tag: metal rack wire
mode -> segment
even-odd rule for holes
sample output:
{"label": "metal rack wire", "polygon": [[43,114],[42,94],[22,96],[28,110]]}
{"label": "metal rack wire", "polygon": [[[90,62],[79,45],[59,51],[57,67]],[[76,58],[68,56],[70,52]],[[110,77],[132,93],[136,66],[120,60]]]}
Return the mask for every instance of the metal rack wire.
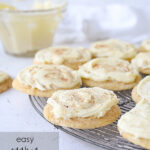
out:
{"label": "metal rack wire", "polygon": [[[61,130],[71,135],[90,143],[98,146],[104,149],[111,150],[143,150],[143,148],[141,148],[127,141],[121,137],[117,129],[117,122],[114,122],[114,123],[100,128],[87,130],[75,129],[58,126],[54,125],[56,128]],[[122,115],[123,114],[133,108],[135,105],[131,98],[131,90],[125,90],[127,91],[116,92],[117,95],[120,100],[119,105],[122,111]],[[43,116],[42,112],[47,100],[46,98],[37,97],[33,96],[29,96],[30,100],[32,105],[39,114],[43,117]]]}

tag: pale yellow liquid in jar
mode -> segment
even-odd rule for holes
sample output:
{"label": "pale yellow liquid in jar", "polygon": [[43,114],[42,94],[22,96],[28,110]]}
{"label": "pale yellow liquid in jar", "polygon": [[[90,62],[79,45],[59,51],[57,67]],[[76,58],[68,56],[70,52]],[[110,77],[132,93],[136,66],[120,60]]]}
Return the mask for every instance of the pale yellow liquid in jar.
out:
{"label": "pale yellow liquid in jar", "polygon": [[0,3],[0,10],[14,10],[16,9],[12,6],[8,4],[2,3]]}
{"label": "pale yellow liquid in jar", "polygon": [[0,14],[0,36],[5,49],[7,52],[16,55],[28,56],[32,55],[37,51],[39,50],[50,46],[52,42],[53,37],[56,31],[56,29],[62,16],[60,10],[59,10],[55,12],[51,12],[23,13],[18,13],[20,12],[14,13],[4,13]]}

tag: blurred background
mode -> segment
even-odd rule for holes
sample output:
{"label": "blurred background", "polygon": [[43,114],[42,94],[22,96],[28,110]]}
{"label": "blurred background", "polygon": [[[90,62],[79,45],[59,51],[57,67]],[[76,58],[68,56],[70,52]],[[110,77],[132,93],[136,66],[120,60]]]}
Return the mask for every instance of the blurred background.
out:
{"label": "blurred background", "polygon": [[[4,50],[8,53],[19,56],[33,56],[37,51],[48,47],[52,45],[68,45],[89,46],[92,42],[106,39],[111,38],[115,38],[127,41],[137,45],[141,43],[144,39],[150,39],[150,10],[149,8],[150,4],[150,0],[67,0],[68,4],[66,8],[66,0],[4,0],[0,0],[0,3],[5,3],[15,7],[9,9],[15,9],[12,11],[7,11],[7,7],[5,12],[4,10],[5,6],[1,5],[2,9],[0,12],[0,35],[3,45]],[[36,4],[34,7],[34,3]]]}
{"label": "blurred background", "polygon": [[66,12],[55,37],[54,44],[81,44],[85,45],[94,41],[109,38],[118,38],[124,40],[129,41],[136,44],[140,43],[142,40],[150,38],[150,10],[149,8],[150,4],[150,0],[116,0],[68,0],[68,7]]}

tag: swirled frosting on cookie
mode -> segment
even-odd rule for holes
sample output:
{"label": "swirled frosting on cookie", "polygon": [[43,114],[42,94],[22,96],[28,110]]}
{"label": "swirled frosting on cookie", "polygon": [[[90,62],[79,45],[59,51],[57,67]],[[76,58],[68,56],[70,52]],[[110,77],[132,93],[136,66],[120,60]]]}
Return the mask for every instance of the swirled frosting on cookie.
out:
{"label": "swirled frosting on cookie", "polygon": [[89,51],[84,48],[73,48],[61,46],[62,47],[53,47],[42,50],[38,52],[35,56],[35,57],[34,61],[36,62],[48,64],[50,63],[55,64],[62,64],[66,61],[71,63],[80,62],[86,62],[91,59],[91,55],[90,51]]}
{"label": "swirled frosting on cookie", "polygon": [[136,66],[139,70],[146,69],[150,69],[150,52],[146,53],[141,53],[137,54],[135,58],[132,60],[132,64]]}
{"label": "swirled frosting on cookie", "polygon": [[141,45],[140,48],[140,50],[148,52],[150,52],[150,40],[144,40]]}
{"label": "swirled frosting on cookie", "polygon": [[128,112],[124,115],[121,118],[118,122],[118,126],[120,131],[123,132],[131,134],[135,136],[135,138],[141,138],[150,139],[150,101],[143,99],[132,109],[132,110]]}
{"label": "swirled frosting on cookie", "polygon": [[114,80],[119,82],[128,83],[134,82],[139,74],[135,68],[130,64],[129,63],[128,61],[122,60],[118,58],[96,58],[98,59],[94,59],[85,64],[81,66],[79,70],[79,74],[80,74],[82,78],[90,79],[96,81],[107,81],[109,80],[114,81]]}
{"label": "swirled frosting on cookie", "polygon": [[107,111],[111,109],[111,107],[117,104],[118,102],[118,100],[115,94],[111,91],[96,87],[92,88],[85,88],[70,90],[64,90],[58,91],[53,94],[51,98],[49,98],[47,103],[51,105],[53,108],[53,110],[52,110],[56,118],[64,118],[66,119],[78,117],[88,117],[93,116],[91,117],[99,118],[105,115]]}
{"label": "swirled frosting on cookie", "polygon": [[33,87],[31,88],[36,88],[40,90],[45,90],[63,88],[71,88],[79,84],[81,84],[81,80],[80,77],[77,72],[65,66],[61,65],[33,65],[24,69],[18,74],[17,78],[19,81],[20,82],[24,84],[25,85]]}
{"label": "swirled frosting on cookie", "polygon": [[111,56],[124,59],[129,59],[133,58],[136,54],[136,48],[134,47],[135,46],[126,42],[114,39],[108,39],[110,40],[105,40],[94,43],[91,47],[91,51],[95,57],[113,57]]}
{"label": "swirled frosting on cookie", "polygon": [[146,77],[140,81],[138,85],[137,86],[137,94],[142,98],[150,99],[150,76],[148,76]]}
{"label": "swirled frosting on cookie", "polygon": [[0,71],[0,83],[4,82],[5,80],[9,78],[9,75],[4,72]]}

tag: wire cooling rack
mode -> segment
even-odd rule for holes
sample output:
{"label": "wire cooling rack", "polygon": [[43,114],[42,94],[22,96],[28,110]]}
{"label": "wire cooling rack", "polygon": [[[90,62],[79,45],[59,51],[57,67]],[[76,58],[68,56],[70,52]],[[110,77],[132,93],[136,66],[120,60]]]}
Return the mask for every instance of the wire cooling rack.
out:
{"label": "wire cooling rack", "polygon": [[[98,146],[102,148],[102,149],[113,150],[143,150],[143,148],[141,148],[127,141],[121,137],[117,129],[117,121],[114,123],[100,128],[87,130],[75,129],[58,126],[54,125],[56,128],[61,130],[71,135],[90,143]],[[122,111],[122,115],[123,114],[126,112],[127,112],[135,106],[135,103],[132,101],[131,96],[131,90],[125,90],[127,91],[115,92],[119,99],[120,99],[119,104],[120,107]],[[34,96],[29,96],[30,100],[32,105],[39,114],[43,117],[43,114],[42,114],[44,106],[46,105],[47,98],[36,97]]]}

